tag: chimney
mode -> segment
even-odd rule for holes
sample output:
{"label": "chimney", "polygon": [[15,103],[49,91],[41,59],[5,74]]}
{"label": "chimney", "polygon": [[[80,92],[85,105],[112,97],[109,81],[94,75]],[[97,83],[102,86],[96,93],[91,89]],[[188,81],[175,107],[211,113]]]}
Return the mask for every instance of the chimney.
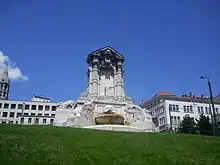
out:
{"label": "chimney", "polygon": [[189,91],[189,96],[192,97],[192,93],[190,92]]}
{"label": "chimney", "polygon": [[182,97],[187,97],[187,96],[186,92],[183,92]]}

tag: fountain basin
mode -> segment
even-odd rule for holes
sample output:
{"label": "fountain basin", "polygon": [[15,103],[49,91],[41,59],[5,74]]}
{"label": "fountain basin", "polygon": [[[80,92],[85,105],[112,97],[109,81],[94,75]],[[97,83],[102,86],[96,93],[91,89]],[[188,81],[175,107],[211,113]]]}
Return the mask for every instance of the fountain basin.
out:
{"label": "fountain basin", "polygon": [[99,125],[112,124],[123,125],[124,123],[124,117],[123,117],[118,114],[102,114],[98,116],[95,118],[95,121],[98,126]]}

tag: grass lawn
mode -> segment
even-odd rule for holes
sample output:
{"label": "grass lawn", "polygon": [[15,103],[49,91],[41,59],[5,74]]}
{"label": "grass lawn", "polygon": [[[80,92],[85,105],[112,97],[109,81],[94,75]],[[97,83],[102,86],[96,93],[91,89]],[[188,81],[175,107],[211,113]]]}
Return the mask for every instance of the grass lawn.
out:
{"label": "grass lawn", "polygon": [[169,134],[163,133],[136,133],[116,132],[98,131],[70,128],[64,128],[48,126],[34,126],[8,125],[0,124],[0,164],[3,165],[60,165],[123,165],[152,165],[156,164],[161,165],[199,165],[214,165],[212,164],[220,165],[220,137],[215,137],[192,135]]}

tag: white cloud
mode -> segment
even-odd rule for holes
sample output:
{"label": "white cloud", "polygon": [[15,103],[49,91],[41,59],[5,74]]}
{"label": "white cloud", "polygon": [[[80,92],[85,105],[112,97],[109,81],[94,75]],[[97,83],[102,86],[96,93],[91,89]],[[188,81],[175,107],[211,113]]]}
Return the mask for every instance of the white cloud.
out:
{"label": "white cloud", "polygon": [[10,80],[17,80],[21,79],[22,80],[26,80],[27,82],[28,78],[28,77],[24,75],[23,74],[20,69],[16,66],[16,63],[12,62],[9,58],[9,57],[4,55],[3,52],[0,51],[0,74],[4,71],[6,64],[8,64],[8,68],[9,76]]}

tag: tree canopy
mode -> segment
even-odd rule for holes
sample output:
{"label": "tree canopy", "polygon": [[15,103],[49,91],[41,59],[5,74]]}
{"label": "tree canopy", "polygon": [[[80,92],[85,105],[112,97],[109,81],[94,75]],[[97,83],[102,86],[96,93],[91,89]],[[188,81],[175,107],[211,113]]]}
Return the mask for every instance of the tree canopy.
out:
{"label": "tree canopy", "polygon": [[207,117],[203,114],[201,114],[199,120],[197,120],[197,128],[200,134],[205,135],[211,135],[213,134],[212,123],[211,125],[210,120],[208,116]]}
{"label": "tree canopy", "polygon": [[198,133],[202,135],[212,135],[213,133],[213,128],[211,123],[209,117],[204,115],[205,114],[201,114],[199,119],[194,120],[194,118],[193,118],[188,115],[185,116],[179,126],[179,132],[182,133]]}
{"label": "tree canopy", "polygon": [[180,124],[179,128],[179,132],[184,133],[191,133],[189,134],[193,133],[196,133],[196,124],[194,120],[194,118],[193,118],[188,115],[186,115],[183,119],[181,123]]}

